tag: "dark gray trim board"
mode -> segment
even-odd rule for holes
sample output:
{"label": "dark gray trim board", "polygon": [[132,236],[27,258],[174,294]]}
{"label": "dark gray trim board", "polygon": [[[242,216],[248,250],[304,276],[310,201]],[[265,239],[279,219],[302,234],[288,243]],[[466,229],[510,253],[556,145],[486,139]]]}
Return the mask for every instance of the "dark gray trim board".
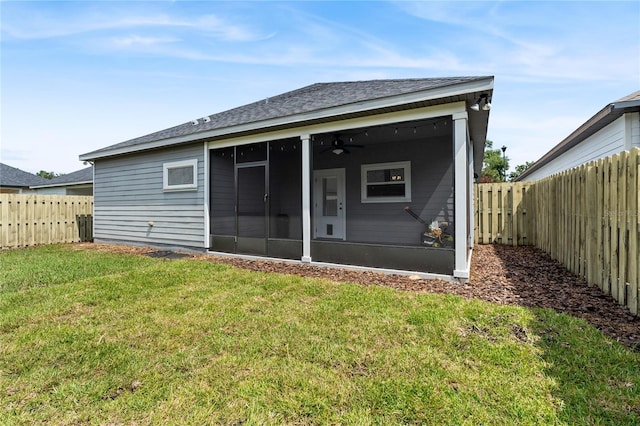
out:
{"label": "dark gray trim board", "polygon": [[454,249],[381,245],[323,241],[311,241],[311,252],[313,261],[329,263],[408,271],[424,272],[434,274],[453,275],[454,265]]}

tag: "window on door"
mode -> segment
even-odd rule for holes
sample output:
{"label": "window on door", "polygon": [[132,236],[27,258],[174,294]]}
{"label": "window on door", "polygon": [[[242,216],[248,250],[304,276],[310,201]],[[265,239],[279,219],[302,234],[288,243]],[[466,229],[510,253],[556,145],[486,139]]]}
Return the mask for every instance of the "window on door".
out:
{"label": "window on door", "polygon": [[345,175],[345,169],[314,170],[314,238],[318,238],[345,239],[346,233]]}

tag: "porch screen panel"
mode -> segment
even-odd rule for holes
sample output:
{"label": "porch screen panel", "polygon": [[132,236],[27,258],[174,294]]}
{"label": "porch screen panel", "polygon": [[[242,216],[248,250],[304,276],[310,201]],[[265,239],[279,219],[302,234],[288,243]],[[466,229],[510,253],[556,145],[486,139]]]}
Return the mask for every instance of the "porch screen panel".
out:
{"label": "porch screen panel", "polygon": [[269,231],[269,238],[298,240],[302,240],[302,161],[300,141],[296,138],[271,142],[269,146],[269,208],[270,212]]}
{"label": "porch screen panel", "polygon": [[262,238],[266,238],[266,217],[265,166],[257,166],[253,167],[238,168],[238,237]]}
{"label": "porch screen panel", "polygon": [[213,235],[228,236],[235,236],[235,194],[234,171],[234,148],[225,148],[221,149],[212,150],[210,159],[211,165],[211,181],[210,186],[211,190],[210,199],[211,223],[211,232]]}

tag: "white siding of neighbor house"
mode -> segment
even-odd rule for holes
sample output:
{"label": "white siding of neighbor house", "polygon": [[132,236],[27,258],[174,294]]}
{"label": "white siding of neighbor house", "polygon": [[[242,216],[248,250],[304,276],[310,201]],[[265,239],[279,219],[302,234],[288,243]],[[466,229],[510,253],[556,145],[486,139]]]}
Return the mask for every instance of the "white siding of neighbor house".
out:
{"label": "white siding of neighbor house", "polygon": [[[99,241],[117,241],[156,245],[180,246],[204,249],[204,180],[205,172],[204,149],[201,143],[188,146],[159,151],[153,151],[109,159],[95,161],[94,210],[94,240]],[[197,189],[182,191],[163,191],[163,164],[167,162],[197,159]]]}
{"label": "white siding of neighbor house", "polygon": [[37,188],[36,191],[38,194],[49,195],[93,195],[93,184],[88,184],[86,185],[76,185],[68,187],[66,186],[53,187],[41,188]]}
{"label": "white siding of neighbor house", "polygon": [[573,168],[588,162],[609,156],[634,147],[640,147],[640,130],[639,113],[627,113],[622,116],[553,160],[526,176],[522,181],[535,181],[568,169]]}
{"label": "white siding of neighbor house", "polygon": [[634,147],[640,148],[640,112],[625,114],[626,136],[625,149],[628,150]]}
{"label": "white siding of neighbor house", "polygon": [[49,188],[39,188],[35,190],[38,194],[49,195],[67,195],[66,192],[66,188],[64,187],[51,187]]}

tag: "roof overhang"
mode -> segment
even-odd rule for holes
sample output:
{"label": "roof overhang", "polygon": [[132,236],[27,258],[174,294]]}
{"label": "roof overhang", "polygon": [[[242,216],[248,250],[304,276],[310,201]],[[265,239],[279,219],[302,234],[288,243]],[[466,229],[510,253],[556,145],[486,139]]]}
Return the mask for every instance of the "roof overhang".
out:
{"label": "roof overhang", "polygon": [[[301,128],[315,124],[335,122],[355,118],[402,111],[438,105],[465,102],[468,108],[481,94],[487,93],[491,98],[493,87],[493,76],[481,79],[399,95],[381,98],[281,117],[199,132],[187,135],[157,140],[130,146],[115,146],[111,149],[104,149],[80,155],[80,161],[90,161],[139,152],[198,142],[217,141],[285,129]],[[482,159],[488,123],[488,111],[469,111],[469,133],[476,149],[476,158]]]}

